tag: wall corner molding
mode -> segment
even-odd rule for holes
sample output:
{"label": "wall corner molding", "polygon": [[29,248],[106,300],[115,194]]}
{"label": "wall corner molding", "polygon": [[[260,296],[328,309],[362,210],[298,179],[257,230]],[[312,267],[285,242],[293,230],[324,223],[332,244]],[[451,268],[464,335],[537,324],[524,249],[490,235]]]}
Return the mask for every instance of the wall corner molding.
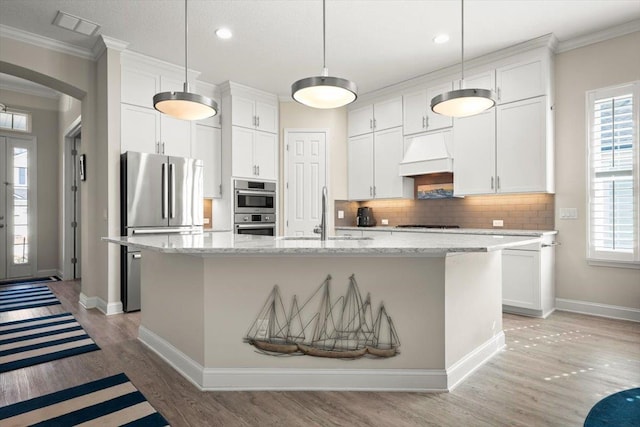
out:
{"label": "wall corner molding", "polygon": [[447,388],[450,392],[466,378],[478,369],[505,347],[505,335],[503,331],[500,332],[466,355],[446,370],[447,384]]}
{"label": "wall corner molding", "polygon": [[596,303],[587,301],[583,301],[559,298],[556,298],[556,310],[560,311],[564,311],[614,319],[625,320],[636,322],[640,322],[640,309],[611,305]]}
{"label": "wall corner molding", "polygon": [[96,60],[108,49],[111,49],[120,52],[124,51],[130,43],[123,41],[100,34],[98,38],[92,49],[93,59]]}
{"label": "wall corner molding", "polygon": [[640,31],[640,20],[634,20],[624,24],[618,25],[596,32],[588,34],[564,41],[559,42],[555,53],[561,53],[600,42],[619,37],[635,32]]}
{"label": "wall corner molding", "polygon": [[43,48],[48,49],[62,53],[93,61],[94,57],[93,53],[91,50],[83,48],[46,37],[35,34],[2,24],[0,24],[0,37],[4,37]]}
{"label": "wall corner molding", "polygon": [[79,303],[86,309],[97,309],[104,314],[108,316],[122,313],[123,311],[122,303],[120,301],[116,302],[108,303],[99,297],[95,296],[89,297],[85,294],[81,292],[79,299]]}

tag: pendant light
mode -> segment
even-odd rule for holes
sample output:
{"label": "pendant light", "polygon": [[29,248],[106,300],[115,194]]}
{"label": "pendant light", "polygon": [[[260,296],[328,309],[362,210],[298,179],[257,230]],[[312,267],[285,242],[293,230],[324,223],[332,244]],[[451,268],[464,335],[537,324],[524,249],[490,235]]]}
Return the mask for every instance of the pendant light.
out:
{"label": "pendant light", "polygon": [[326,9],[325,0],[323,0],[323,67],[321,76],[310,77],[299,80],[292,84],[292,96],[295,101],[313,108],[326,109],[337,108],[351,103],[355,101],[357,97],[357,87],[355,83],[346,79],[335,77],[329,77],[326,65]]}
{"label": "pendant light", "polygon": [[188,42],[187,7],[187,0],[185,0],[185,80],[183,88],[183,92],[163,92],[156,94],[153,98],[154,108],[159,111],[172,117],[184,120],[198,120],[214,116],[218,113],[218,106],[216,102],[209,98],[195,93],[189,92],[188,75]]}
{"label": "pendant light", "polygon": [[464,117],[478,114],[494,106],[495,104],[495,94],[491,90],[475,88],[468,89],[464,87],[464,0],[461,0],[462,28],[461,55],[461,72],[460,89],[447,92],[434,97],[431,101],[431,109],[436,113],[447,116],[454,117]]}

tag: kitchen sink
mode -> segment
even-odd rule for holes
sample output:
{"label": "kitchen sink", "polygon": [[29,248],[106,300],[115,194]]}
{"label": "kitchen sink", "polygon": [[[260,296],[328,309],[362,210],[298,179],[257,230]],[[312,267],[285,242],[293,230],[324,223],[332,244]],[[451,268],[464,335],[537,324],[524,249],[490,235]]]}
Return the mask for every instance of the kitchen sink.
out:
{"label": "kitchen sink", "polygon": [[[320,241],[320,236],[285,236],[281,237],[277,237],[276,240],[309,241]],[[328,236],[326,240],[333,241],[345,241],[366,240],[372,240],[372,237],[348,236]]]}

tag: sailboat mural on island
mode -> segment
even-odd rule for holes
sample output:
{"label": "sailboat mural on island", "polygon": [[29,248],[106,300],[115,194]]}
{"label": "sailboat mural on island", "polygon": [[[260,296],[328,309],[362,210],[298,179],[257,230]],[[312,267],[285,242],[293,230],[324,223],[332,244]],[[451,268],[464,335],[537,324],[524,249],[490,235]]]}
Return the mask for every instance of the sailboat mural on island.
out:
{"label": "sailboat mural on island", "polygon": [[285,310],[278,286],[274,286],[261,310],[249,330],[244,340],[262,352],[273,355],[287,355],[301,354],[319,357],[353,359],[365,356],[384,357],[392,357],[399,353],[400,342],[394,325],[383,304],[380,304],[374,319],[369,294],[363,299],[353,274],[349,279],[347,293],[332,302],[330,291],[331,276],[327,276],[325,280],[309,299],[301,305],[294,294],[289,310]]}

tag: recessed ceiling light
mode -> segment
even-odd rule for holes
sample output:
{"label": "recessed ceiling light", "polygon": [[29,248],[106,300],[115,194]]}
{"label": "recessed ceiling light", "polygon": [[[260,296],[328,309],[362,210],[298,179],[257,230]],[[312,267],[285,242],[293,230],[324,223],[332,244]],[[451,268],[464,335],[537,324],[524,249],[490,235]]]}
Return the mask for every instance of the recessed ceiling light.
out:
{"label": "recessed ceiling light", "polygon": [[94,35],[101,25],[87,20],[67,13],[65,12],[59,11],[54,19],[53,24],[63,28],[89,36]]}
{"label": "recessed ceiling light", "polygon": [[223,39],[228,39],[232,37],[232,33],[230,29],[226,28],[220,28],[216,30],[215,34],[216,34],[218,38]]}
{"label": "recessed ceiling light", "polygon": [[442,44],[447,42],[448,40],[449,42],[449,36],[450,35],[442,33],[444,34],[439,34],[433,38],[433,42],[437,44]]}

